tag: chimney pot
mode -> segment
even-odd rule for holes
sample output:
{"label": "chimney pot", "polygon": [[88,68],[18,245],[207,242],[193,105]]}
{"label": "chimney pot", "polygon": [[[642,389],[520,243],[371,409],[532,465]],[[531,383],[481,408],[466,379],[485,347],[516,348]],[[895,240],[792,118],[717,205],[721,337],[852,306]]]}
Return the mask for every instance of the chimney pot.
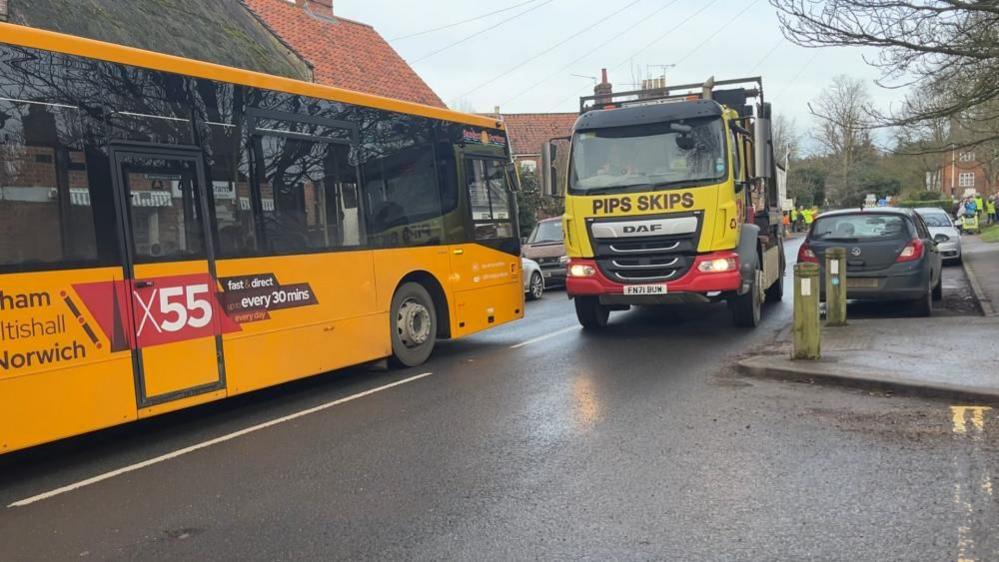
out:
{"label": "chimney pot", "polygon": [[594,95],[597,96],[597,104],[607,104],[611,102],[612,86],[608,80],[607,68],[601,69],[602,82],[594,87]]}
{"label": "chimney pot", "polygon": [[319,13],[327,12],[332,15],[333,9],[333,0],[293,0],[295,5],[302,8],[311,9]]}

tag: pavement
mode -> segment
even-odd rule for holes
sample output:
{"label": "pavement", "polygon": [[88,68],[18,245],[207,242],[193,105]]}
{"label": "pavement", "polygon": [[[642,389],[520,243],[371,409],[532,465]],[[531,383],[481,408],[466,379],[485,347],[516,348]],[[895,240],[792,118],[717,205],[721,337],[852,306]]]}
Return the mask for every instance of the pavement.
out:
{"label": "pavement", "polygon": [[349,369],[21,452],[0,456],[0,560],[641,560],[956,560],[995,560],[999,551],[999,503],[994,499],[991,472],[999,463],[999,413],[980,405],[743,376],[731,367],[738,358],[777,341],[791,317],[790,301],[768,305],[763,323],[756,331],[732,327],[725,305],[695,305],[614,313],[607,333],[583,334],[563,293],[555,291],[527,305],[527,320],[442,345],[424,367],[397,371]]}
{"label": "pavement", "polygon": [[999,354],[995,353],[999,322],[992,305],[999,302],[999,244],[988,244],[973,236],[963,238],[964,269],[951,267],[944,269],[944,302],[935,305],[934,316],[930,318],[905,318],[905,306],[852,302],[848,310],[849,325],[842,327],[823,327],[821,344],[822,358],[817,361],[790,359],[792,349],[790,329],[785,330],[774,343],[739,361],[740,370],[753,375],[847,385],[918,394],[930,397],[971,400],[999,404]]}
{"label": "pavement", "polygon": [[985,315],[991,318],[999,313],[999,243],[990,243],[984,242],[977,236],[965,236],[962,240],[962,249],[964,257],[963,264]]}
{"label": "pavement", "polygon": [[987,337],[999,334],[999,320],[986,318],[949,317],[929,319],[920,318],[906,319],[900,318],[853,320],[847,326],[823,329],[821,344],[822,359],[816,361],[790,360],[791,347],[788,334],[762,354],[743,359],[738,363],[744,371],[756,375],[835,383],[954,399],[973,400],[999,404],[999,355],[994,353],[995,344],[987,345]]}

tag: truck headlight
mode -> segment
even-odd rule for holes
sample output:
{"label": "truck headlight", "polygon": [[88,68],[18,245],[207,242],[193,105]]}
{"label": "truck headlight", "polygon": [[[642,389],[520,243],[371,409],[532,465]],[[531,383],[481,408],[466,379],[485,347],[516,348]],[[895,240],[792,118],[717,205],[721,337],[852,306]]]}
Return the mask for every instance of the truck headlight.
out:
{"label": "truck headlight", "polygon": [[733,271],[738,269],[738,261],[732,257],[728,257],[726,258],[720,258],[702,261],[698,266],[698,271],[705,273],[717,273]]}
{"label": "truck headlight", "polygon": [[574,264],[569,267],[568,272],[571,277],[590,277],[596,275],[596,270],[593,266],[584,264]]}

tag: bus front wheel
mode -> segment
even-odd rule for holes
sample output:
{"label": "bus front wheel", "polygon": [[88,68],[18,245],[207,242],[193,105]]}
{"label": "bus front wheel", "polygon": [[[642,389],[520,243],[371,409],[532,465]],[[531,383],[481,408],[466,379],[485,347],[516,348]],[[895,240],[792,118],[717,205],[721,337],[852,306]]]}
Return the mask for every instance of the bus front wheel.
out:
{"label": "bus front wheel", "polygon": [[409,282],[402,285],[396,292],[392,300],[390,315],[392,350],[391,363],[398,367],[412,367],[424,363],[429,357],[436,343],[437,329],[437,320],[435,307],[432,298],[426,289],[418,283]]}
{"label": "bus front wheel", "polygon": [[598,297],[592,296],[586,296],[584,297],[575,297],[574,301],[577,318],[579,322],[585,330],[599,330],[606,327],[609,319],[609,308],[600,304]]}

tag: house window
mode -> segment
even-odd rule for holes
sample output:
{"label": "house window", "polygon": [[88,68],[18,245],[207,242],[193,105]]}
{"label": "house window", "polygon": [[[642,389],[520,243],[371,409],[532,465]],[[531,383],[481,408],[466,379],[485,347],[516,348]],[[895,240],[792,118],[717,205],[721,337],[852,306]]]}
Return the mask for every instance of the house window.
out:
{"label": "house window", "polygon": [[959,174],[958,183],[959,187],[963,187],[967,188],[975,186],[975,172],[963,172]]}
{"label": "house window", "polygon": [[519,163],[521,171],[534,173],[537,169],[537,162],[534,160],[523,160]]}
{"label": "house window", "polygon": [[970,162],[975,160],[975,152],[962,152],[959,157],[960,162]]}

